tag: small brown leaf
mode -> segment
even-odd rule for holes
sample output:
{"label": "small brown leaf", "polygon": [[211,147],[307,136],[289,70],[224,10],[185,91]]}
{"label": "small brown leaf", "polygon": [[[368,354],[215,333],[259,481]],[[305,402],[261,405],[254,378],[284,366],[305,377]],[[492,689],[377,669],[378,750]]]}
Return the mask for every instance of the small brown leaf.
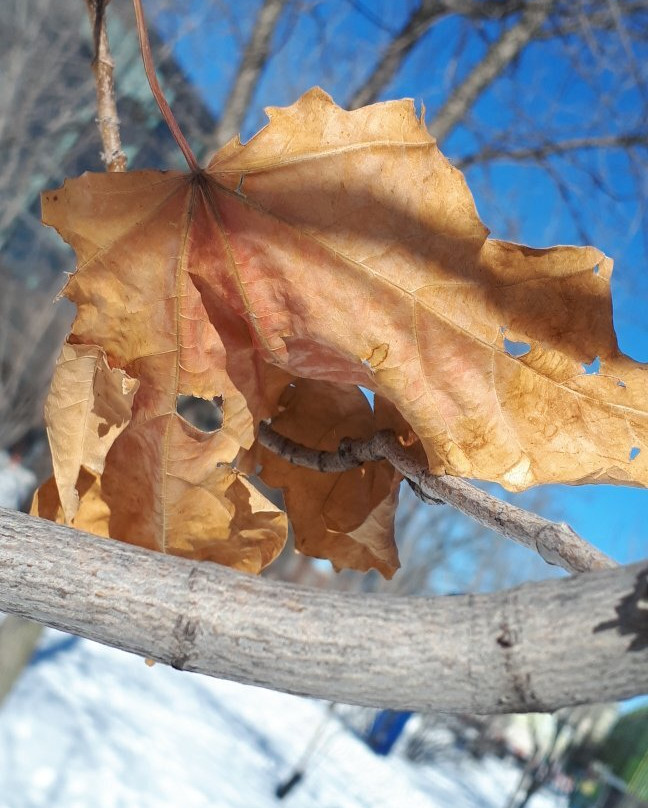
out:
{"label": "small brown leaf", "polygon": [[[78,529],[102,536],[120,539],[135,545],[191,558],[214,561],[251,573],[258,573],[281,553],[287,537],[286,515],[262,495],[242,476],[226,466],[214,470],[201,487],[178,483],[181,491],[173,497],[169,509],[173,514],[173,521],[166,530],[167,544],[163,549],[156,542],[156,535],[150,528],[151,518],[145,512],[148,505],[141,497],[150,490],[145,486],[141,491],[134,490],[128,497],[128,489],[121,486],[122,479],[118,472],[100,478],[85,469],[81,470],[77,485],[80,497],[80,506],[71,524]],[[32,504],[30,514],[61,523],[65,520],[56,483],[53,476],[38,489]],[[123,496],[129,501],[124,509],[115,499]]]}
{"label": "small brown leaf", "polygon": [[[101,495],[101,486],[99,477],[86,469],[81,468],[76,485],[80,500],[80,504],[74,517],[69,524],[77,528],[100,536],[109,537],[109,526],[110,512]],[[51,477],[41,485],[35,494],[31,505],[30,514],[59,523],[65,523],[65,518],[55,478]]]}
{"label": "small brown leaf", "polygon": [[139,383],[121,370],[110,368],[103,350],[95,345],[80,345],[65,343],[59,356],[45,408],[45,419],[52,455],[54,473],[66,522],[72,522],[78,508],[79,496],[75,488],[81,467],[100,475],[103,471],[105,458],[114,441],[130,422],[133,399]]}
{"label": "small brown leaf", "polygon": [[[340,473],[324,473],[298,467],[263,448],[261,454],[262,471],[259,476],[269,485],[282,488],[288,515],[294,528],[296,548],[306,555],[330,559],[336,568],[345,567],[365,571],[374,568],[390,579],[399,566],[398,555],[394,539],[394,518],[401,477],[388,462],[371,463]],[[367,438],[377,431],[372,411],[366,398],[357,387],[300,379],[286,390],[280,401],[280,413],[272,422],[273,428],[286,437],[319,450],[336,451],[342,437]]]}

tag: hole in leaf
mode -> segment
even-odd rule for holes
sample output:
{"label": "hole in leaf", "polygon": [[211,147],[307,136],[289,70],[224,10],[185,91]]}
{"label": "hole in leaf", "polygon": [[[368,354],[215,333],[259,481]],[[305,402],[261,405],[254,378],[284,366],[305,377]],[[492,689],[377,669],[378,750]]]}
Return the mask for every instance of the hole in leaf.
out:
{"label": "hole in leaf", "polygon": [[594,275],[598,275],[600,271],[600,268],[598,264],[596,264],[593,268],[593,273]]}
{"label": "hole in leaf", "polygon": [[176,410],[184,419],[200,430],[207,432],[211,432],[221,428],[223,420],[222,403],[222,397],[216,397],[211,400],[206,400],[201,398],[183,395],[178,395],[176,403]]}
{"label": "hole in leaf", "polygon": [[362,392],[367,399],[372,409],[374,409],[375,396],[374,392],[362,386],[359,386],[360,391]]}
{"label": "hole in leaf", "polygon": [[601,362],[599,357],[597,355],[591,363],[582,363],[583,370],[586,375],[595,375],[599,373],[600,369]]}
{"label": "hole in leaf", "polygon": [[620,380],[617,380],[617,386],[622,387],[620,388],[625,388],[627,387],[624,381]]}
{"label": "hole in leaf", "polygon": [[529,353],[531,349],[530,344],[522,341],[518,342],[504,338],[503,342],[504,344],[504,348],[507,354],[513,357],[521,357]]}
{"label": "hole in leaf", "polygon": [[640,454],[640,448],[635,446],[630,449],[629,456],[629,460],[632,461]]}

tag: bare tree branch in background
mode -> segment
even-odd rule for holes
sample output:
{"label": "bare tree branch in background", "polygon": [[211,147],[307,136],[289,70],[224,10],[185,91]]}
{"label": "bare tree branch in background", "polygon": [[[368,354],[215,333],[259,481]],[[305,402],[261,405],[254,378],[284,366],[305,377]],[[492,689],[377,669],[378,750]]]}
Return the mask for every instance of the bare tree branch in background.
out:
{"label": "bare tree branch in background", "polygon": [[430,130],[441,142],[457,124],[461,121],[480,95],[527,45],[537,31],[547,19],[556,2],[555,0],[530,0],[517,22],[509,28],[503,30],[498,40],[491,45],[483,58],[472,70],[460,85],[454,88],[449,97],[430,123]]}
{"label": "bare tree branch in background", "polygon": [[481,164],[501,160],[507,160],[516,162],[527,161],[533,161],[540,162],[551,156],[560,155],[575,151],[599,149],[614,149],[625,150],[637,146],[648,148],[648,130],[644,133],[611,135],[567,139],[563,141],[546,142],[541,145],[515,148],[497,147],[487,147],[480,151],[462,157],[455,160],[455,165],[463,170],[475,164]]}
{"label": "bare tree branch in background", "polygon": [[265,65],[271,56],[272,38],[283,9],[292,0],[263,0],[255,21],[252,35],[246,46],[235,80],[230,89],[224,109],[214,133],[214,143],[218,147],[240,132],[244,118],[256,87]]}
{"label": "bare tree branch in background", "polygon": [[[539,168],[550,181],[544,185],[562,202],[562,212],[555,208],[556,221],[570,220],[581,242],[619,243],[619,233],[630,234],[646,221],[648,189],[645,183],[648,103],[646,63],[634,53],[641,54],[648,41],[648,5],[624,0],[610,3],[597,0],[579,0],[568,4],[558,3],[543,25],[535,33],[529,44],[536,43],[536,53],[550,45],[550,59],[558,57],[564,64],[563,85],[552,83],[545,91],[540,74],[535,85],[524,87],[513,69],[494,82],[494,99],[508,115],[508,128],[468,111],[459,125],[479,145],[466,153],[455,155],[457,166],[466,169],[476,169],[506,161],[525,163],[525,169]],[[618,198],[621,175],[628,178],[638,207],[634,224],[624,220]],[[470,174],[476,195],[488,195],[494,177],[477,170]],[[575,84],[581,94],[593,100],[575,116],[567,99]],[[492,198],[502,220],[509,215],[512,201]],[[500,229],[497,235],[521,238],[509,228]],[[629,92],[637,96],[619,109],[620,100]],[[600,203],[592,211],[586,203],[595,194]],[[620,157],[625,165],[619,173]],[[533,98],[533,107],[524,101]],[[547,241],[556,238],[548,232]],[[622,193],[628,195],[627,184]]]}
{"label": "bare tree branch in background", "polygon": [[647,31],[641,29],[641,15],[645,15],[647,10],[645,0],[577,0],[568,0],[563,2],[558,14],[550,20],[550,24],[542,30],[538,31],[535,38],[540,41],[550,39],[560,38],[569,35],[578,34],[583,35],[584,29],[588,29],[588,39],[592,42],[591,36],[595,31],[610,32],[618,32],[620,19],[627,17],[633,19],[639,15],[640,25],[637,31],[632,30],[632,39],[637,32],[642,38]]}
{"label": "bare tree branch in background", "polygon": [[353,109],[375,102],[380,94],[397,73],[408,54],[434,23],[451,14],[460,14],[465,17],[484,19],[498,19],[513,13],[523,5],[523,0],[507,0],[503,2],[490,0],[483,2],[472,0],[423,0],[420,6],[415,9],[404,25],[392,38],[373,71],[364,81],[362,86],[353,94],[347,103],[348,108]]}
{"label": "bare tree branch in background", "polygon": [[410,51],[435,21],[447,15],[448,11],[444,2],[424,2],[414,11],[400,31],[392,38],[372,74],[367,77],[361,87],[352,95],[347,104],[350,110],[375,102],[380,93],[396,74],[405,58]]}

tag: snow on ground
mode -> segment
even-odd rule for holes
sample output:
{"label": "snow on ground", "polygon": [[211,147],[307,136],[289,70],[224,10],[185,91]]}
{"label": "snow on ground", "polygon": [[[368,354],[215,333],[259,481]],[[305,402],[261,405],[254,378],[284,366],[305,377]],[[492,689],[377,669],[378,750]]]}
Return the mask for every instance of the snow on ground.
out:
{"label": "snow on ground", "polygon": [[[306,778],[281,802],[273,795],[277,784],[289,775],[326,712],[323,703],[174,670],[161,665],[147,667],[141,658],[48,630],[31,664],[0,709],[0,808],[276,808],[402,808],[502,808],[519,775],[517,769],[492,759],[478,764],[458,757],[432,766],[416,766],[397,756],[379,758],[333,718],[324,733],[321,748],[308,764]],[[538,793],[531,802],[531,808],[564,808],[565,803],[546,793]]]}
{"label": "snow on ground", "polygon": [[17,510],[34,489],[36,485],[36,477],[34,473],[22,465],[5,451],[0,450],[0,506]]}

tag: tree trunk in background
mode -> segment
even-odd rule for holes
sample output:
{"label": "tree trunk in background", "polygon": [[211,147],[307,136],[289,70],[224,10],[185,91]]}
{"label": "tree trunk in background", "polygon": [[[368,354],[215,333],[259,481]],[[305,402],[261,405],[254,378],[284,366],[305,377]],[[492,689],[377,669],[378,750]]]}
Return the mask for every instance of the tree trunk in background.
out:
{"label": "tree trunk in background", "polygon": [[0,705],[4,701],[24,668],[30,660],[42,632],[43,626],[21,617],[13,615],[6,615],[0,625]]}

